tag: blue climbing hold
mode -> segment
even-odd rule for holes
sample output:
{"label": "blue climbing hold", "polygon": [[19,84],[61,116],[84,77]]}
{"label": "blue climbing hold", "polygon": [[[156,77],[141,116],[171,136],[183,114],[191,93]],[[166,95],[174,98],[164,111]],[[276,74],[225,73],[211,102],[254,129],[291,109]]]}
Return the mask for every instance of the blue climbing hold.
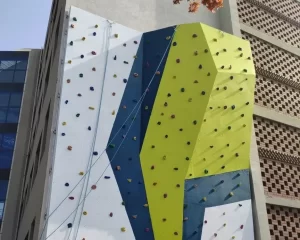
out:
{"label": "blue climbing hold", "polygon": [[93,32],[93,36],[96,36],[96,32]]}
{"label": "blue climbing hold", "polygon": [[91,131],[91,127],[89,125],[88,130]]}
{"label": "blue climbing hold", "polygon": [[94,88],[92,87],[89,88],[91,89],[89,90],[94,91]]}
{"label": "blue climbing hold", "polygon": [[65,104],[68,104],[68,100],[67,101],[66,99]]}
{"label": "blue climbing hold", "polygon": [[104,178],[106,179],[110,179],[110,176],[105,176]]}
{"label": "blue climbing hold", "polygon": [[93,155],[97,156],[99,154],[97,153],[99,152],[95,151],[94,150]]}
{"label": "blue climbing hold", "polygon": [[65,183],[65,186],[68,187],[69,185],[69,183]]}
{"label": "blue climbing hold", "polygon": [[68,228],[72,228],[72,223],[68,223],[67,227],[68,225]]}
{"label": "blue climbing hold", "polygon": [[126,83],[127,83],[127,79],[123,79],[123,82]]}
{"label": "blue climbing hold", "polygon": [[82,72],[81,74],[80,72],[79,77],[81,77],[82,79],[83,75]]}
{"label": "blue climbing hold", "polygon": [[63,136],[65,136],[65,133],[60,134]]}

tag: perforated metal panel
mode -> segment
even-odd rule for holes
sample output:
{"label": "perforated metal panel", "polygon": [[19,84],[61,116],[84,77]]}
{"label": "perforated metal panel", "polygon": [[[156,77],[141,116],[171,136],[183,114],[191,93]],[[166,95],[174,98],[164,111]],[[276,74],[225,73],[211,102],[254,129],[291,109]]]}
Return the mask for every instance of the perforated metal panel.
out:
{"label": "perforated metal panel", "polygon": [[282,77],[287,78],[295,82],[300,83],[300,67],[299,69],[300,63],[300,59],[294,55],[266,42],[263,41],[247,33],[242,31],[243,38],[250,41],[255,65],[257,67],[264,69]]}
{"label": "perforated metal panel", "polygon": [[267,204],[267,211],[269,224],[270,228],[271,238],[273,240],[299,240],[300,238],[300,209],[290,208]]}
{"label": "perforated metal panel", "polygon": [[272,9],[279,12],[292,19],[298,21],[296,22],[300,22],[300,3],[296,0],[257,0]]}
{"label": "perforated metal panel", "polygon": [[277,111],[289,115],[293,117],[300,117],[300,90],[292,88],[288,86],[272,80],[261,76],[257,75],[256,81],[255,98],[255,103],[258,105],[276,110]]}
{"label": "perforated metal panel", "polygon": [[279,39],[295,47],[300,48],[300,29],[293,25],[287,22],[252,4],[245,0],[238,0],[237,2],[240,21],[254,28]]}
{"label": "perforated metal panel", "polygon": [[285,198],[296,199],[300,199],[300,184],[299,186],[300,178],[300,166],[298,166],[268,159],[260,158],[260,162],[263,184],[266,195],[275,196],[279,196]]}
{"label": "perforated metal panel", "polygon": [[291,155],[299,156],[300,152],[300,129],[289,126],[263,118],[254,115],[254,121],[255,133],[258,147],[265,148],[276,151]]}

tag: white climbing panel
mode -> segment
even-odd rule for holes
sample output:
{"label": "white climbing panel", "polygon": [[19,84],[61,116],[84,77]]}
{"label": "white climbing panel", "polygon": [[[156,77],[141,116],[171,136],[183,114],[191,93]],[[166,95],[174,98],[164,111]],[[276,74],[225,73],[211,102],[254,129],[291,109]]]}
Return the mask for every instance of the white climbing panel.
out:
{"label": "white climbing panel", "polygon": [[[49,211],[48,225],[44,235],[51,240],[131,240],[135,239],[125,208],[122,204],[122,198],[105,150],[126,85],[122,79],[128,79],[136,53],[138,49],[141,37],[141,33],[115,23],[111,24],[105,19],[71,6],[70,12],[62,90],[57,131],[57,137]],[[94,165],[89,174],[87,170],[90,159]],[[80,172],[87,173],[86,177],[78,184],[83,177]],[[79,185],[70,193],[77,184]],[[118,57],[114,61],[114,56]],[[129,64],[124,64],[125,60]]]}
{"label": "white climbing panel", "polygon": [[235,203],[206,208],[205,211],[201,240],[229,240],[233,239],[238,240],[254,240],[254,234],[252,217],[252,213],[251,200],[244,200],[246,201],[235,202]]}

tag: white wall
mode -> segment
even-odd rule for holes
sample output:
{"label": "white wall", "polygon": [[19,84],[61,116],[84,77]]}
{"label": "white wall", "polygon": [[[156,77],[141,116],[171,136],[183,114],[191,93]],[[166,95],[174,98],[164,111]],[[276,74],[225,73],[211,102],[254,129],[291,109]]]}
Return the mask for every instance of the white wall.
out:
{"label": "white wall", "polygon": [[[254,240],[254,233],[253,226],[252,213],[251,200],[242,201],[208,208],[205,209],[204,221],[203,224],[201,240],[213,240],[211,239],[228,240],[232,239],[239,240]],[[240,228],[243,224],[243,229]],[[215,236],[214,234],[218,234]]]}
{"label": "white wall", "polygon": [[[128,79],[135,55],[139,46],[141,33],[118,24],[113,24],[109,32],[109,23],[103,18],[72,7],[70,13],[69,25],[74,24],[74,28],[68,28],[68,44],[66,52],[64,73],[57,133],[57,142],[53,172],[53,177],[49,211],[48,226],[46,232],[50,240],[82,239],[121,240],[135,240],[125,208],[122,204],[122,199],[106,153],[100,154],[105,150],[126,84],[122,82],[124,78]],[[76,199],[72,200],[68,199],[63,200],[69,193],[82,177],[79,172],[86,172],[92,152],[97,150],[98,156],[91,157],[93,164],[100,158],[91,170],[89,181],[82,181],[70,195]],[[84,206],[80,205],[76,212],[77,205],[84,198],[85,186],[89,194],[85,201]],[[106,73],[105,70],[107,43],[109,44],[109,49]],[[100,177],[96,190],[91,190],[91,186],[97,182]],[[68,230],[67,223],[73,223],[73,227]],[[72,151],[67,150],[67,146],[72,146]],[[64,186],[67,181],[71,185],[68,187]],[[121,231],[122,226],[126,228],[126,232]],[[95,51],[98,55],[92,55],[91,51]],[[119,35],[118,38],[113,37],[115,33]],[[73,46],[70,46],[69,42],[73,40]],[[84,59],[80,58],[80,54],[84,54]],[[118,60],[112,60],[116,54]],[[87,211],[87,215],[82,215],[83,211]],[[89,110],[90,105],[96,110]],[[104,176],[110,176],[110,179],[105,179]],[[73,17],[77,17],[77,21],[73,21]],[[81,37],[87,37],[84,42]],[[113,217],[108,216],[113,211]],[[89,90],[92,85],[94,91]],[[87,129],[91,125],[91,132]],[[65,127],[61,124],[66,121]],[[55,210],[62,201],[61,206]],[[122,62],[128,61],[129,65]],[[69,104],[64,104],[67,99]],[[114,110],[116,115],[111,115]],[[92,139],[96,136],[95,143]],[[128,44],[124,48],[123,43]],[[60,136],[63,132],[66,136]],[[96,23],[100,26],[95,28]],[[100,108],[99,121],[98,112]],[[71,60],[71,65],[67,62]],[[111,95],[115,91],[115,96]],[[97,35],[93,36],[94,31]],[[95,67],[96,71],[91,70]],[[78,76],[82,73],[83,77]],[[71,82],[67,83],[68,78]],[[79,92],[82,96],[78,97]],[[77,112],[80,116],[76,117]],[[80,217],[81,222],[79,227]]]}

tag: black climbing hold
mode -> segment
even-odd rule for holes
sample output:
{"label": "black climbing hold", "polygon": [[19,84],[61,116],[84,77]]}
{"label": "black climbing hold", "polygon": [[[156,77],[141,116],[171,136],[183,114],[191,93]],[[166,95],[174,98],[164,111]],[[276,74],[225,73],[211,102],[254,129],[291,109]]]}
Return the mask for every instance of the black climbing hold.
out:
{"label": "black climbing hold", "polygon": [[241,91],[244,89],[242,88],[238,89]]}
{"label": "black climbing hold", "polygon": [[210,148],[211,148],[215,147],[211,145]]}
{"label": "black climbing hold", "polygon": [[238,204],[240,208],[241,206],[242,208],[242,204]]}
{"label": "black climbing hold", "polygon": [[70,45],[73,46],[73,41],[72,42],[71,40]]}
{"label": "black climbing hold", "polygon": [[225,52],[227,52],[227,50],[225,49],[222,50]]}
{"label": "black climbing hold", "polygon": [[193,34],[192,37],[195,38],[197,37],[197,34]]}
{"label": "black climbing hold", "polygon": [[229,147],[231,145],[229,143],[225,146]]}
{"label": "black climbing hold", "polygon": [[246,105],[249,105],[249,102],[246,102]]}
{"label": "black climbing hold", "polygon": [[202,65],[200,64],[198,68],[201,69],[202,69]]}
{"label": "black climbing hold", "polygon": [[179,168],[174,168],[175,171],[179,170]]}
{"label": "black climbing hold", "polygon": [[187,162],[189,160],[191,159],[188,157],[186,157]]}
{"label": "black climbing hold", "polygon": [[217,87],[216,90],[219,91],[219,87]]}
{"label": "black climbing hold", "polygon": [[186,204],[184,204],[183,207],[185,209],[189,206]]}
{"label": "black climbing hold", "polygon": [[63,136],[65,136],[65,133],[60,134]]}
{"label": "black climbing hold", "polygon": [[83,75],[82,72],[81,74],[80,72],[79,77],[81,77],[82,79]]}
{"label": "black climbing hold", "polygon": [[182,127],[181,129],[180,127],[179,131],[183,131]]}
{"label": "black climbing hold", "polygon": [[219,52],[216,52],[217,57],[219,54]]}
{"label": "black climbing hold", "polygon": [[90,90],[93,91],[94,91],[94,87],[90,87]]}
{"label": "black climbing hold", "polygon": [[177,42],[173,42],[172,46],[173,44],[173,46],[177,46]]}
{"label": "black climbing hold", "polygon": [[236,153],[235,156],[238,157],[239,155],[239,153]]}
{"label": "black climbing hold", "polygon": [[232,76],[230,76],[230,78],[232,81],[234,77]]}
{"label": "black climbing hold", "polygon": [[161,125],[161,122],[157,122],[158,125]]}
{"label": "black climbing hold", "polygon": [[91,127],[89,125],[88,130],[91,131]]}
{"label": "black climbing hold", "polygon": [[136,44],[139,42],[135,41],[133,42]]}
{"label": "black climbing hold", "polygon": [[247,69],[242,69],[244,70],[242,71],[246,73],[247,71]]}
{"label": "black climbing hold", "polygon": [[104,178],[106,179],[110,179],[110,176],[105,176]]}
{"label": "black climbing hold", "polygon": [[187,145],[190,145],[190,142],[188,140]]}
{"label": "black climbing hold", "polygon": [[94,156],[97,156],[98,154],[97,150],[96,152],[95,150],[93,153]]}
{"label": "black climbing hold", "polygon": [[128,64],[128,62],[126,61],[124,61],[124,64]]}
{"label": "black climbing hold", "polygon": [[65,186],[68,187],[69,185],[69,183],[65,183]]}
{"label": "black climbing hold", "polygon": [[208,49],[205,49],[204,52],[207,53],[208,53]]}
{"label": "black climbing hold", "polygon": [[220,167],[223,169],[225,169],[225,166]]}
{"label": "black climbing hold", "polygon": [[73,21],[77,21],[77,18],[75,17],[73,17]]}
{"label": "black climbing hold", "polygon": [[115,144],[109,144],[110,149],[111,148],[115,148]]}
{"label": "black climbing hold", "polygon": [[212,110],[214,108],[212,107],[208,107]]}
{"label": "black climbing hold", "polygon": [[68,223],[67,226],[68,228],[72,228],[73,224],[72,226],[72,223]]}
{"label": "black climbing hold", "polygon": [[240,51],[242,51],[242,48],[240,47],[237,49]]}
{"label": "black climbing hold", "polygon": [[231,130],[231,126],[228,126],[228,130]]}
{"label": "black climbing hold", "polygon": [[235,109],[235,105],[232,105],[231,108],[233,111]]}
{"label": "black climbing hold", "polygon": [[77,95],[77,96],[81,97],[82,96],[79,92]]}
{"label": "black climbing hold", "polygon": [[127,79],[123,79],[123,82],[126,83],[127,83]]}
{"label": "black climbing hold", "polygon": [[224,109],[227,109],[227,106],[224,106]]}
{"label": "black climbing hold", "polygon": [[153,145],[150,147],[154,149],[156,147]]}
{"label": "black climbing hold", "polygon": [[117,60],[117,56],[115,55],[113,59],[116,60]]}
{"label": "black climbing hold", "polygon": [[165,138],[168,138],[168,135],[165,135]]}
{"label": "black climbing hold", "polygon": [[251,57],[246,58],[249,60],[251,60]]}
{"label": "black climbing hold", "polygon": [[168,105],[167,101],[166,103],[165,101],[164,106],[167,107]]}
{"label": "black climbing hold", "polygon": [[246,142],[242,142],[243,146],[245,143]]}
{"label": "black climbing hold", "polygon": [[84,58],[84,55],[79,56],[82,58]]}
{"label": "black climbing hold", "polygon": [[194,119],[193,124],[196,125],[197,123],[196,119],[195,121]]}
{"label": "black climbing hold", "polygon": [[185,89],[183,88],[181,88],[181,92],[185,92]]}
{"label": "black climbing hold", "polygon": [[213,130],[216,132],[219,130],[215,129]]}
{"label": "black climbing hold", "polygon": [[78,113],[77,112],[76,117],[79,117],[81,115]]}
{"label": "black climbing hold", "polygon": [[224,86],[223,89],[226,90],[227,90],[227,86]]}
{"label": "black climbing hold", "polygon": [[65,104],[68,104],[68,100],[67,101],[66,99]]}
{"label": "black climbing hold", "polygon": [[240,57],[243,57],[243,53],[242,54],[241,52]]}
{"label": "black climbing hold", "polygon": [[126,43],[124,43],[123,46],[126,47]]}
{"label": "black climbing hold", "polygon": [[93,32],[93,36],[96,36],[96,32]]}
{"label": "black climbing hold", "polygon": [[224,180],[221,180],[220,183],[224,183]]}
{"label": "black climbing hold", "polygon": [[221,66],[221,69],[224,69],[224,66]]}
{"label": "black climbing hold", "polygon": [[209,71],[207,74],[207,76],[210,76],[211,75]]}
{"label": "black climbing hold", "polygon": [[126,127],[126,125],[123,125],[122,128],[125,129]]}
{"label": "black climbing hold", "polygon": [[223,156],[225,155],[220,155],[221,158],[225,157]]}
{"label": "black climbing hold", "polygon": [[166,95],[169,97],[171,97],[171,94],[169,93]]}
{"label": "black climbing hold", "polygon": [[215,38],[212,40],[215,42],[217,42],[217,39]]}
{"label": "black climbing hold", "polygon": [[201,94],[204,95],[206,94],[205,91],[202,91]]}

